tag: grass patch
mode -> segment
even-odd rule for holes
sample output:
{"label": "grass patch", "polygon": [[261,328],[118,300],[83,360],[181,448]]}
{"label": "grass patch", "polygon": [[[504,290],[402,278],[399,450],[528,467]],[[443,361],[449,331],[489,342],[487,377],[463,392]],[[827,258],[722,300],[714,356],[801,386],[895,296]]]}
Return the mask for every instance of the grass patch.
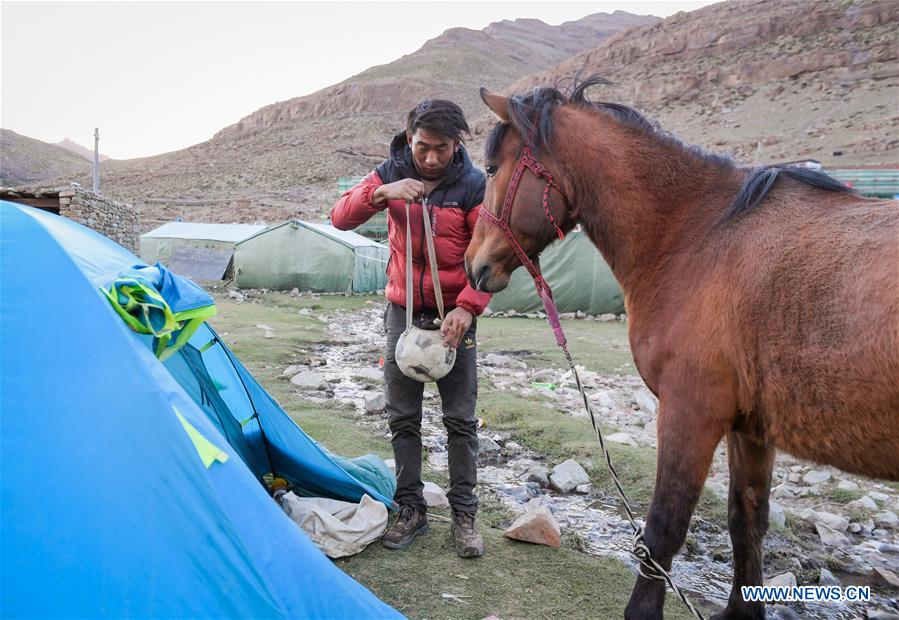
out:
{"label": "grass patch", "polygon": [[[634,582],[633,574],[617,560],[587,556],[569,548],[556,549],[509,540],[502,535],[501,524],[511,519],[500,504],[482,499],[479,519],[486,546],[486,556],[475,560],[457,558],[453,548],[449,523],[432,520],[430,532],[404,551],[388,550],[376,542],[361,554],[337,561],[337,565],[369,588],[385,601],[410,618],[483,618],[492,614],[504,619],[525,618],[613,618],[622,616]],[[682,605],[669,594],[665,608],[665,618],[689,618]],[[431,511],[435,514],[448,516],[448,511]],[[460,600],[444,598],[443,594],[453,595]]]}
{"label": "grass patch", "polygon": [[[482,352],[499,352],[515,356],[534,368],[566,365],[563,355],[555,341],[552,330],[544,320],[516,318],[497,318],[485,317],[478,320],[478,345]],[[637,371],[629,348],[626,324],[621,322],[609,322],[578,320],[570,320],[562,322],[571,354],[576,363],[592,371],[603,373],[636,375]]]}

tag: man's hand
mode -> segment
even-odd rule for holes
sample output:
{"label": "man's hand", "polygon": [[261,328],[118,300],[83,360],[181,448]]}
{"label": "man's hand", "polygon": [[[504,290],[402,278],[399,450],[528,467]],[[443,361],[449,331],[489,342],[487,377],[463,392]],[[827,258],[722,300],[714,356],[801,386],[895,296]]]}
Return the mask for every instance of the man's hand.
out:
{"label": "man's hand", "polygon": [[471,326],[473,318],[472,314],[463,308],[457,307],[448,313],[441,325],[441,331],[443,335],[443,340],[445,345],[451,348],[456,348],[464,335]]}
{"label": "man's hand", "polygon": [[413,179],[406,178],[396,182],[379,186],[372,194],[372,202],[379,206],[390,200],[414,201],[424,194],[425,188],[423,182]]}

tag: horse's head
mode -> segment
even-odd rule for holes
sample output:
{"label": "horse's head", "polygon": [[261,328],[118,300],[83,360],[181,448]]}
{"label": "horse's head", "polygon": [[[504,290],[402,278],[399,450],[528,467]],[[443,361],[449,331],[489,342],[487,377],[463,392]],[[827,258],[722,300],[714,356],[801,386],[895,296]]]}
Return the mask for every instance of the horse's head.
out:
{"label": "horse's head", "polygon": [[539,253],[550,243],[572,228],[574,223],[557,163],[552,157],[552,115],[561,102],[557,100],[540,100],[533,97],[509,98],[482,89],[480,94],[484,102],[500,119],[487,140],[485,157],[488,180],[481,214],[465,257],[465,265],[471,286],[481,291],[496,292],[506,288],[513,270],[524,264],[532,273]]}

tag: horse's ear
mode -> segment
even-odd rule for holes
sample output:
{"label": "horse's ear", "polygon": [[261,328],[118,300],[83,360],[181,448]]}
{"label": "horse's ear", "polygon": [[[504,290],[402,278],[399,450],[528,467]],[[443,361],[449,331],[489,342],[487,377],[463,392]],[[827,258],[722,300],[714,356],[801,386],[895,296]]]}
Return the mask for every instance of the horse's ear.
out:
{"label": "horse's ear", "polygon": [[509,122],[510,118],[509,109],[509,98],[492,92],[481,86],[480,91],[480,95],[485,104],[504,122]]}

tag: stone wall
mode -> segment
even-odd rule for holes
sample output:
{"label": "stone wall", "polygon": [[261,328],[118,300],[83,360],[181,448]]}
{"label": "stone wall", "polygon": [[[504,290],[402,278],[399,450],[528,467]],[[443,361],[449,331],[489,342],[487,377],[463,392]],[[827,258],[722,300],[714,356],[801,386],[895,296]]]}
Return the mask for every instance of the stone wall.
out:
{"label": "stone wall", "polygon": [[59,191],[60,215],[67,217],[100,233],[132,251],[138,254],[140,229],[138,213],[131,205],[120,203],[93,193],[79,187],[74,186]]}

